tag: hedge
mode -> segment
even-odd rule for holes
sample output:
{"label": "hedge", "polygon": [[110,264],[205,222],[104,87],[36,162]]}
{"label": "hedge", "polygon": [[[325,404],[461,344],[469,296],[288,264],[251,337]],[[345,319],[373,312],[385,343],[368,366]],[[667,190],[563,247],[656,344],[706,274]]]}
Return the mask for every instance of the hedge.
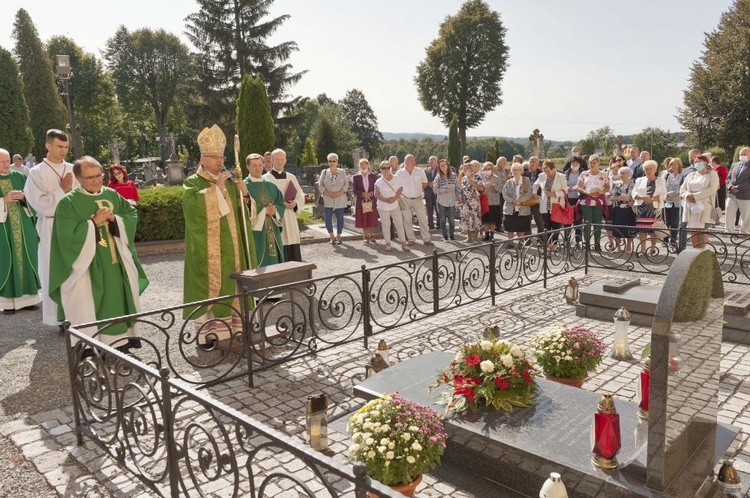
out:
{"label": "hedge", "polygon": [[[138,224],[136,232],[136,241],[179,240],[184,239],[185,224],[182,206],[182,186],[164,187],[156,187],[139,190],[140,200],[137,205],[138,217]],[[299,229],[303,230],[312,220],[312,216],[308,213],[303,211],[298,218]]]}
{"label": "hedge", "polygon": [[177,240],[183,240],[185,227],[182,205],[182,186],[162,187],[161,186],[139,190],[140,200],[137,205],[138,217],[138,224],[136,232],[136,241]]}

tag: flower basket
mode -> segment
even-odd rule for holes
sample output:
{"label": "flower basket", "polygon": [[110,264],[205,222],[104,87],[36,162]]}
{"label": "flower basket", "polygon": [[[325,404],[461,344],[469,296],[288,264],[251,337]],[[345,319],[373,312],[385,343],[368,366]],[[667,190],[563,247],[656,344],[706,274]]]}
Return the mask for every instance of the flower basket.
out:
{"label": "flower basket", "polygon": [[534,381],[535,370],[527,360],[525,352],[518,346],[503,341],[491,340],[481,340],[474,343],[466,344],[462,346],[448,368],[439,374],[437,382],[429,388],[432,390],[444,384],[450,386],[451,390],[438,395],[438,403],[447,406],[444,416],[452,412],[458,413],[467,410],[476,410],[481,406],[491,406],[498,410],[512,411],[517,407],[523,408],[533,404],[532,396],[537,387]]}
{"label": "flower basket", "polygon": [[349,449],[349,456],[354,461],[364,463],[367,467],[368,475],[386,485],[393,486],[412,483],[423,473],[436,467],[439,463],[445,448],[446,434],[442,423],[436,412],[428,407],[405,399],[396,394],[387,394],[382,398],[370,401],[350,417],[347,429],[354,442]]}
{"label": "flower basket", "polygon": [[583,383],[587,376],[594,371],[602,361],[606,349],[604,343],[591,331],[582,327],[570,327],[554,326],[536,335],[530,340],[531,351],[537,364],[544,372],[545,376],[569,379]]}

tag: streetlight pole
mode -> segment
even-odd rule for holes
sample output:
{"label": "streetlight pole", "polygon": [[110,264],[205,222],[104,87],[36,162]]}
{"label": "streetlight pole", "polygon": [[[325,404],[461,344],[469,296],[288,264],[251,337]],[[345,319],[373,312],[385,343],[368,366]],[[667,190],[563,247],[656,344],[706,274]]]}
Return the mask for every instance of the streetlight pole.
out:
{"label": "streetlight pole", "polygon": [[70,128],[70,132],[72,136],[74,156],[77,159],[81,157],[81,150],[82,148],[79,136],[77,132],[70,98],[69,83],[71,75],[70,57],[67,55],[56,55],[56,63],[57,76],[63,84],[64,93],[63,94],[66,98],[66,104],[68,117]]}
{"label": "streetlight pole", "polygon": [[703,136],[704,128],[708,126],[709,119],[704,113],[699,113],[694,116],[695,123],[697,127],[698,136],[699,142],[698,147],[702,152],[702,140]]}

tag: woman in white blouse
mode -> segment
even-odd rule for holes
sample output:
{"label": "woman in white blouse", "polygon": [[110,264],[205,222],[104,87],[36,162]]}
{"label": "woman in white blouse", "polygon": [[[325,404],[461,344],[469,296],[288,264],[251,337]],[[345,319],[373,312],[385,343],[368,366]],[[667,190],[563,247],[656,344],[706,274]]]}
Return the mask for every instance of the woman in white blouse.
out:
{"label": "woman in white blouse", "polygon": [[610,183],[608,175],[599,170],[599,156],[593,155],[589,159],[589,170],[582,172],[577,183],[577,190],[582,196],[578,203],[580,208],[582,218],[585,224],[584,228],[586,244],[590,244],[591,234],[591,224],[597,225],[594,231],[594,249],[600,252],[601,224],[604,218],[606,199],[605,195],[610,189]]}
{"label": "woman in white blouse", "polygon": [[[344,226],[344,210],[347,205],[347,200],[346,193],[348,186],[348,179],[345,170],[338,170],[338,157],[334,152],[327,156],[329,168],[322,171],[319,181],[319,188],[324,201],[324,219],[326,228],[329,234],[331,244],[342,244],[341,236]],[[335,213],[336,217],[336,225],[337,233],[334,239],[332,218]]]}
{"label": "woman in white blouse", "polygon": [[719,178],[717,173],[708,166],[708,158],[703,155],[698,155],[694,163],[695,171],[688,174],[680,189],[680,194],[683,204],[683,213],[682,222],[686,223],[688,229],[692,229],[691,241],[694,248],[704,248],[708,239],[708,233],[704,230],[712,225],[711,210],[715,203],[715,197],[719,187]]}
{"label": "woman in white blouse", "polygon": [[[544,220],[544,227],[545,231],[560,229],[563,225],[552,221],[550,217],[553,204],[558,204],[564,206],[567,201],[567,178],[561,173],[557,172],[554,162],[546,159],[543,163],[542,171],[534,185],[531,191],[535,191],[537,187],[541,190],[540,211]],[[557,233],[549,244],[549,249],[554,251],[558,236]],[[545,240],[547,240],[547,235],[545,234]]]}
{"label": "woman in white blouse", "polygon": [[[657,176],[658,163],[652,159],[644,163],[642,167],[645,176],[641,177],[637,179],[631,195],[635,202],[637,218],[644,218],[655,219],[660,218],[664,203],[667,197],[667,188],[665,180]],[[641,249],[645,252],[646,233],[653,234],[652,230],[640,230],[639,235]],[[657,239],[651,234],[651,251],[656,253],[656,247]]]}

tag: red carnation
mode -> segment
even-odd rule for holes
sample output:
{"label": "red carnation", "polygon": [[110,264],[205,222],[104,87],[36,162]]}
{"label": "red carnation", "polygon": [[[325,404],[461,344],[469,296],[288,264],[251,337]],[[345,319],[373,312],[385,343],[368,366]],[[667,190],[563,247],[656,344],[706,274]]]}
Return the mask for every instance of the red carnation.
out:
{"label": "red carnation", "polygon": [[524,371],[524,379],[526,382],[526,383],[530,384],[534,381],[533,380],[529,371],[527,370],[528,371]]}
{"label": "red carnation", "polygon": [[481,359],[478,355],[474,354],[467,356],[464,362],[468,365],[473,366],[479,365],[481,363]]}
{"label": "red carnation", "polygon": [[497,387],[501,390],[505,390],[509,389],[510,385],[510,384],[507,378],[501,377],[495,377],[493,380]]}
{"label": "red carnation", "polygon": [[473,402],[475,398],[474,393],[474,389],[470,387],[465,387],[463,388],[458,388],[454,389],[453,396],[455,397],[461,395],[463,395],[469,402]]}

